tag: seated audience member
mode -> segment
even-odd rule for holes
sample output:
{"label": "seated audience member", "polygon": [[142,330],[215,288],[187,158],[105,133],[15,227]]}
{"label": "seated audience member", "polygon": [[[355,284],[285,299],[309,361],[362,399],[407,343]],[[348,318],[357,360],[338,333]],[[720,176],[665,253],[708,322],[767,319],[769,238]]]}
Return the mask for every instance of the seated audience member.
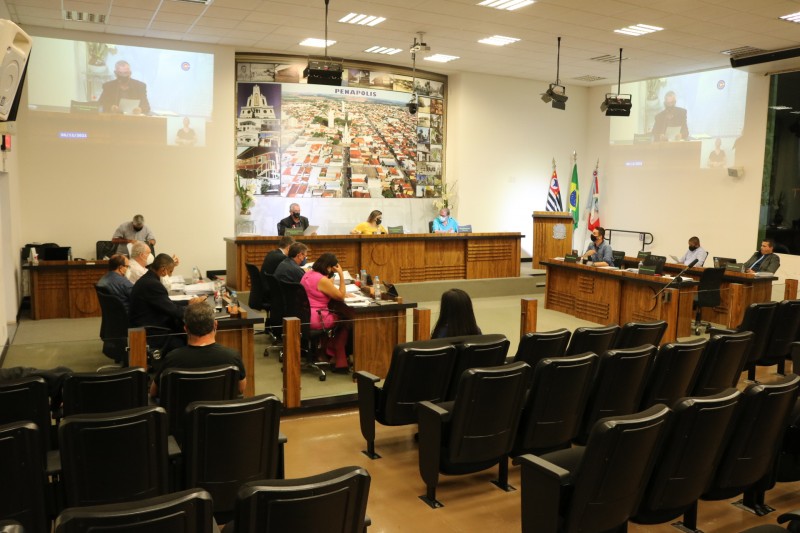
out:
{"label": "seated audience member", "polygon": [[774,253],[775,244],[773,238],[767,238],[762,241],[760,248],[760,252],[755,252],[751,257],[744,265],[745,271],[749,273],[764,272],[775,273],[780,266],[780,257]]}
{"label": "seated audience member", "polygon": [[123,304],[127,311],[129,308],[129,300],[133,284],[128,278],[130,270],[130,261],[126,256],[119,254],[115,254],[110,257],[108,265],[110,270],[100,279],[96,285],[97,288],[106,293],[117,297]]}
{"label": "seated audience member", "polygon": [[450,212],[449,208],[443,207],[439,212],[439,216],[433,220],[433,229],[434,233],[458,233],[458,224],[456,220],[450,216]]}
{"label": "seated audience member", "polygon": [[682,264],[687,265],[691,264],[697,258],[697,264],[695,266],[702,267],[707,257],[708,253],[702,248],[698,237],[694,236],[688,240],[688,250],[679,260]]}
{"label": "seated audience member", "polygon": [[382,233],[385,234],[389,232],[381,225],[382,221],[382,212],[378,210],[373,210],[368,217],[367,221],[359,223],[351,232],[351,234],[378,234]]}
{"label": "seated audience member", "polygon": [[261,268],[262,273],[267,275],[272,274],[273,276],[277,267],[287,256],[289,248],[296,241],[290,236],[283,236],[278,242],[277,248],[271,251],[266,255]]}
{"label": "seated audience member", "polygon": [[[167,254],[159,254],[150,266],[146,274],[135,283],[131,292],[129,318],[131,327],[157,326],[167,328],[176,333],[183,333],[184,329],[183,324],[184,307],[170,300],[167,285],[174,269],[175,263],[174,259]],[[166,353],[171,348],[184,344],[183,339],[175,336],[162,351]],[[203,302],[207,295],[193,297],[188,303],[193,304]]]}
{"label": "seated audience member", "polygon": [[[331,300],[343,302],[346,297],[346,286],[342,268],[334,254],[330,253],[323,253],[314,262],[311,270],[304,275],[301,282],[307,293],[311,312],[310,320],[312,329],[332,329],[339,320],[339,316],[328,309]],[[339,327],[333,336],[328,341],[326,347],[326,354],[333,359],[335,372],[348,372],[349,366],[346,351],[346,345],[350,330],[346,327]],[[336,287],[331,278],[337,272],[340,286]]]}
{"label": "seated audience member", "polygon": [[153,398],[158,396],[158,389],[161,373],[168,368],[201,368],[224,365],[235,365],[239,370],[239,392],[243,394],[246,384],[246,372],[240,354],[235,350],[215,343],[215,338],[217,327],[213,308],[202,302],[188,305],[184,315],[184,328],[188,336],[187,345],[176,349],[170,352],[163,362],[151,385],[150,394]]}
{"label": "seated audience member", "polygon": [[582,259],[593,261],[594,266],[614,266],[613,253],[610,245],[604,241],[605,229],[601,227],[596,227],[592,232],[591,239],[592,243],[587,247],[587,251],[583,254]]}
{"label": "seated audience member", "polygon": [[152,263],[153,259],[150,247],[147,243],[140,241],[135,241],[131,248],[130,274],[129,279],[133,284],[147,272],[147,266]]}
{"label": "seated audience member", "polygon": [[279,221],[278,226],[278,234],[283,237],[286,229],[302,229],[304,232],[309,226],[309,220],[305,217],[301,215],[301,209],[298,203],[291,203],[289,210],[289,216]]}
{"label": "seated audience member", "polygon": [[438,319],[431,334],[432,339],[440,338],[483,334],[477,324],[470,296],[464,291],[460,289],[450,289],[442,294]]}
{"label": "seated audience member", "polygon": [[280,282],[299,283],[306,272],[302,267],[306,262],[308,249],[306,245],[297,242],[289,246],[288,255],[277,267],[274,274],[276,279]]}

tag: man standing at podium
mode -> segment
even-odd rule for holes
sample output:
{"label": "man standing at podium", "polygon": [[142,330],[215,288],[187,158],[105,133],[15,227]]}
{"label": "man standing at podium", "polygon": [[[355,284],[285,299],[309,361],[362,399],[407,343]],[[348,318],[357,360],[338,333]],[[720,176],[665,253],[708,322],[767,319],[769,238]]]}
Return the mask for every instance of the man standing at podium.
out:
{"label": "man standing at podium", "polygon": [[613,254],[610,246],[604,241],[605,229],[599,226],[592,231],[591,239],[592,243],[587,247],[587,251],[582,255],[582,259],[592,261],[594,265],[598,267],[603,266],[614,266]]}

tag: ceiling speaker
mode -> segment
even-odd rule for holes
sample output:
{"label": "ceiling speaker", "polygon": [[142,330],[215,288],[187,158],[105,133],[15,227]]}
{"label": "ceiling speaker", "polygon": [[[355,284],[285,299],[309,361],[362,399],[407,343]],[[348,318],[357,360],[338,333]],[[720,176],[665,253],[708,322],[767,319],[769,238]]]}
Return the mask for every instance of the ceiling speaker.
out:
{"label": "ceiling speaker", "polygon": [[32,45],[31,37],[10,20],[0,20],[0,52],[4,51],[0,68],[0,121],[8,120],[16,101],[18,105],[19,89],[24,78],[23,76]]}

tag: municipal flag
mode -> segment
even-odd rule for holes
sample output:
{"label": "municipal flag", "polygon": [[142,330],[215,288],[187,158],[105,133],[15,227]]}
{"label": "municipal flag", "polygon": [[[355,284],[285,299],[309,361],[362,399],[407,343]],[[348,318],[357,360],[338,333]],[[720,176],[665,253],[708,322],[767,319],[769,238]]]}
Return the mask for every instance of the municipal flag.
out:
{"label": "municipal flag", "polygon": [[589,232],[590,232],[601,225],[600,220],[600,213],[599,204],[600,198],[598,174],[599,161],[598,164],[593,172],[593,179],[588,208],[587,224]]}
{"label": "municipal flag", "polygon": [[559,184],[555,167],[554,166],[547,198],[546,211],[554,211],[559,212],[563,211],[563,207],[561,199]]}
{"label": "municipal flag", "polygon": [[579,189],[578,180],[577,161],[575,158],[570,186],[569,199],[569,211],[573,218],[573,224],[575,230],[577,228],[580,215],[579,202]]}

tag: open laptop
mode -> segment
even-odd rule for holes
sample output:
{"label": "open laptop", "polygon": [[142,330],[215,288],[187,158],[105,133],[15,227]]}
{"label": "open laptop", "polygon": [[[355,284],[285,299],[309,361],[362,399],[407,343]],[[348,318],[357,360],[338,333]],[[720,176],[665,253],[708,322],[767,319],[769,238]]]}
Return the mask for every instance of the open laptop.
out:
{"label": "open laptop", "polygon": [[45,247],[40,249],[40,259],[48,261],[54,261],[59,260],[63,261],[68,260],[70,255],[71,247]]}
{"label": "open laptop", "polygon": [[736,258],[717,257],[713,257],[714,268],[725,268],[727,264],[732,263],[737,263]]}
{"label": "open laptop", "polygon": [[669,256],[673,261],[675,263],[680,264],[681,262],[679,258],[675,255],[671,255]]}
{"label": "open laptop", "polygon": [[310,225],[303,231],[303,235],[307,235],[306,236],[314,234],[318,231],[319,227],[318,225]]}

